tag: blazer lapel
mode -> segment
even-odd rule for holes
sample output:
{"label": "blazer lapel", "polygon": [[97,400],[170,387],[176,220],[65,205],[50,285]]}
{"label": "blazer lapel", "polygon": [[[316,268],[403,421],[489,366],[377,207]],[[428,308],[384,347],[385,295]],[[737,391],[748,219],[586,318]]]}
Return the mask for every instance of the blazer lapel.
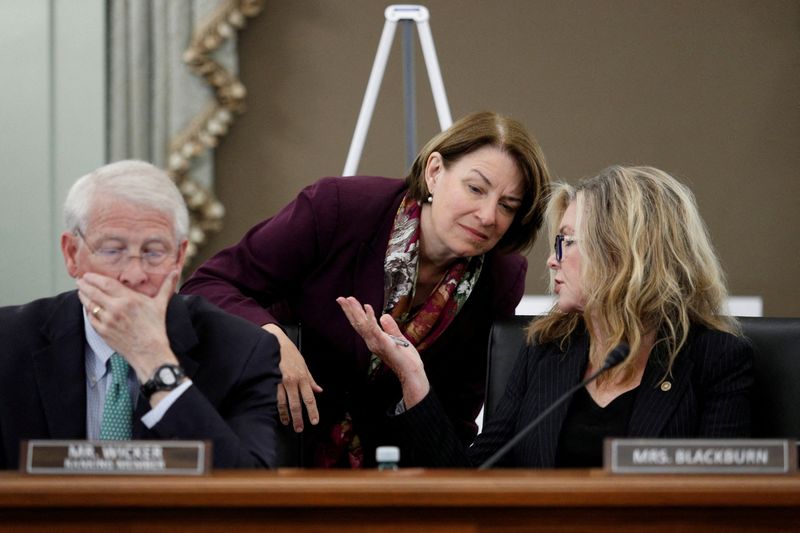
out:
{"label": "blazer lapel", "polygon": [[34,374],[46,420],[49,438],[78,439],[86,439],[86,393],[85,340],[82,307],[75,291],[66,297],[57,307],[53,314],[41,327],[42,334],[48,339],[49,345],[32,354]]}
{"label": "blazer lapel", "polygon": [[671,417],[690,384],[690,376],[693,364],[691,360],[680,353],[673,364],[671,375],[665,377],[666,372],[665,355],[654,352],[648,361],[636,399],[627,434],[634,437],[649,438],[659,437],[666,424]]}
{"label": "blazer lapel", "polygon": [[171,348],[189,378],[192,378],[197,370],[198,364],[189,354],[199,341],[194,329],[190,312],[186,304],[185,296],[174,294],[168,306],[166,320],[167,332]]}

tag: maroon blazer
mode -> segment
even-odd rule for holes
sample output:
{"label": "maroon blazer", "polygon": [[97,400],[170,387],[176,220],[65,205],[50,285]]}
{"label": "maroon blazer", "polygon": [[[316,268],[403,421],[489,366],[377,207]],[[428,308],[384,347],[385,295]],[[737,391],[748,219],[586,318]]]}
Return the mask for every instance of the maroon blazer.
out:
{"label": "maroon blazer", "polygon": [[[374,446],[396,443],[387,423],[386,413],[402,397],[398,381],[386,368],[373,379],[366,378],[370,354],[363,340],[355,333],[336,302],[336,297],[352,295],[379,311],[383,304],[383,264],[394,216],[407,189],[403,180],[375,177],[325,178],[304,189],[296,199],[274,216],[250,229],[238,244],[223,250],[202,265],[182,287],[181,292],[204,296],[223,309],[259,324],[300,322],[302,329],[302,353],[312,374],[324,392],[317,396],[321,420],[319,426],[305,430],[309,454],[313,454],[314,442],[348,411],[363,444],[367,465],[374,461]],[[487,341],[490,325],[497,317],[513,315],[524,289],[527,262],[521,255],[488,253],[479,280],[467,302],[442,336],[421,354],[430,380],[460,438],[469,443],[477,431],[474,421],[484,398]],[[408,456],[405,465],[414,462]]]}

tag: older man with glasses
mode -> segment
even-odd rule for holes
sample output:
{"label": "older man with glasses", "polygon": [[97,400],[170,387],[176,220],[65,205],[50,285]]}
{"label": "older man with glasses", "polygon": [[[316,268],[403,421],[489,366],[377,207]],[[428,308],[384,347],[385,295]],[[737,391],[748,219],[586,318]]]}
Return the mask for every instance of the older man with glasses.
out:
{"label": "older man with glasses", "polygon": [[275,392],[279,379],[279,348],[275,338],[258,327],[222,311],[198,297],[175,295],[175,288],[186,258],[189,219],[185,203],[171,179],[155,166],[139,161],[123,161],[104,166],[79,179],[71,188],[64,206],[66,229],[59,241],[69,275],[76,279],[77,290],[18,306],[0,308],[0,391],[0,469],[17,467],[21,439],[88,439],[92,440],[165,439],[210,440],[213,445],[213,462],[216,467],[264,467],[274,465],[277,412]]}

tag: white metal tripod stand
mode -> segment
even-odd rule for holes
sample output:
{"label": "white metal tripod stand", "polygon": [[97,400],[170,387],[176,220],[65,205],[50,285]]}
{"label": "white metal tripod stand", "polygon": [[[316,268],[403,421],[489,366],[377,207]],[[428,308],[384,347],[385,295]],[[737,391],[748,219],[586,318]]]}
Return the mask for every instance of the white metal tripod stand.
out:
{"label": "white metal tripod stand", "polygon": [[[386,19],[371,72],[343,172],[344,177],[355,175],[361,156],[390,51],[398,21],[414,21],[416,25],[431,87],[440,127],[443,131],[452,124],[452,120],[429,24],[429,11],[422,5],[389,5],[385,11]],[[406,130],[411,133],[415,128],[413,116],[407,119]],[[406,78],[406,84],[410,86],[413,82],[409,72]]]}

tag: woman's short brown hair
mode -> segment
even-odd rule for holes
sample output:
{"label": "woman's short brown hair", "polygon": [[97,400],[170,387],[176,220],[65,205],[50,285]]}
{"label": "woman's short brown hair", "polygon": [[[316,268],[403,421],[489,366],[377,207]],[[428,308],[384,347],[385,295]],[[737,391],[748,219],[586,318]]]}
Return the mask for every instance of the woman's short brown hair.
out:
{"label": "woman's short brown hair", "polygon": [[497,113],[484,111],[470,114],[455,122],[451,127],[435,136],[422,148],[414,162],[406,179],[411,198],[423,201],[428,197],[429,192],[425,178],[425,169],[429,156],[434,152],[441,154],[445,168],[467,154],[487,145],[494,146],[511,156],[515,161],[523,177],[524,190],[522,203],[513,222],[497,246],[501,251],[514,252],[525,250],[532,245],[543,222],[544,207],[550,181],[550,177],[542,150],[536,141],[521,123],[511,118]]}

